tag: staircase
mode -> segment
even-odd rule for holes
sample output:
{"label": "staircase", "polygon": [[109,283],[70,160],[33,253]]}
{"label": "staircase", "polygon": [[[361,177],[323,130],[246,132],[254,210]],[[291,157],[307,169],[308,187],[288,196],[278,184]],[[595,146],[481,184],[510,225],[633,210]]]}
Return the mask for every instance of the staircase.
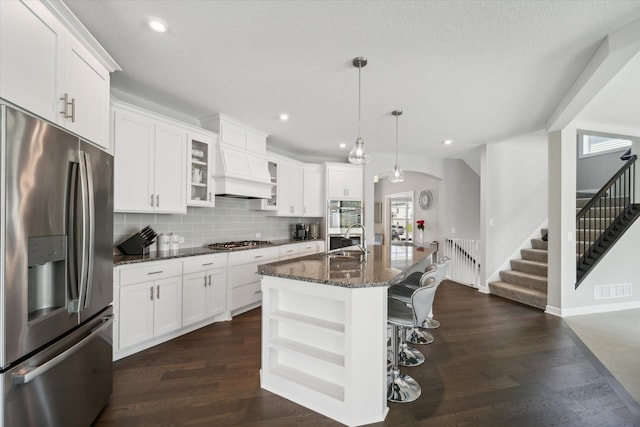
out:
{"label": "staircase", "polygon": [[522,259],[514,259],[510,260],[511,270],[500,271],[500,281],[490,282],[489,287],[491,294],[495,295],[544,310],[547,303],[547,267],[548,251],[547,241],[541,238],[547,234],[547,229],[542,229],[540,238],[531,239],[531,248],[521,250]]}

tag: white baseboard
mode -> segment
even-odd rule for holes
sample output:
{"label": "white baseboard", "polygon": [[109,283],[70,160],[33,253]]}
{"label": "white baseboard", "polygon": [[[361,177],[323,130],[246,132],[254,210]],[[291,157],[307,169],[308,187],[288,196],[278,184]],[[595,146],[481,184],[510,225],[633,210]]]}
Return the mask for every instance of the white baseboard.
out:
{"label": "white baseboard", "polygon": [[620,303],[596,305],[581,307],[562,309],[547,305],[545,312],[546,313],[560,317],[568,317],[580,315],[603,313],[627,310],[640,308],[640,301],[629,301]]}

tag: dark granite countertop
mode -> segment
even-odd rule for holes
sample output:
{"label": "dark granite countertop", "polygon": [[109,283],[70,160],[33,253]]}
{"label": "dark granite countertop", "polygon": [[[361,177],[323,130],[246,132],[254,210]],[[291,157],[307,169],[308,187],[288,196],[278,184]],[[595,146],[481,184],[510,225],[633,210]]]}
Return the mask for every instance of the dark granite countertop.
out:
{"label": "dark granite countertop", "polygon": [[411,270],[424,269],[431,261],[431,255],[434,251],[428,246],[406,245],[383,245],[369,246],[366,257],[359,254],[355,251],[355,247],[343,248],[347,252],[343,255],[335,252],[333,254],[321,253],[265,264],[258,266],[258,273],[263,275],[330,285],[351,288],[385,286],[400,280]]}
{"label": "dark granite countertop", "polygon": [[293,244],[323,241],[322,239],[318,240],[286,240],[272,240],[270,245],[259,245],[248,248],[226,249],[211,249],[207,247],[197,247],[180,249],[176,251],[158,252],[152,252],[142,255],[125,255],[117,254],[113,256],[113,262],[114,266],[145,262],[166,260],[187,257],[239,251],[244,251]]}

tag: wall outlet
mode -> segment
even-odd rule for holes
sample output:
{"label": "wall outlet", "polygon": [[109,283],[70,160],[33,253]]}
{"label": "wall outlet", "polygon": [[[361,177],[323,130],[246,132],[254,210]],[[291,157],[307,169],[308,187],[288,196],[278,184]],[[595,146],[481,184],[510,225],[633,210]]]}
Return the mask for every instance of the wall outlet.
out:
{"label": "wall outlet", "polygon": [[452,227],[451,230],[451,234],[455,234],[456,230],[455,227]]}
{"label": "wall outlet", "polygon": [[256,232],[255,234],[255,238],[257,239],[261,238],[261,234],[260,232]]}

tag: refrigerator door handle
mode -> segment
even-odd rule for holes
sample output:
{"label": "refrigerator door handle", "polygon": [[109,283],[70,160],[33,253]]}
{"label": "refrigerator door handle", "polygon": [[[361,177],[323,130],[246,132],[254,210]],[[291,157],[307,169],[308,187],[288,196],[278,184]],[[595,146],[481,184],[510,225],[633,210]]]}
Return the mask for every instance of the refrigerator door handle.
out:
{"label": "refrigerator door handle", "polygon": [[88,233],[87,233],[89,217],[87,212],[88,204],[87,199],[88,195],[87,182],[87,177],[86,160],[82,151],[79,151],[79,168],[81,203],[81,209],[82,215],[80,219],[81,224],[82,236],[79,272],[80,277],[79,286],[79,302],[76,312],[80,312],[85,306],[84,302],[87,284],[88,272],[88,264],[87,255],[89,250],[88,243]]}
{"label": "refrigerator door handle", "polygon": [[70,299],[68,303],[68,310],[72,313],[78,311],[79,301],[79,276],[77,264],[78,260],[78,255],[75,249],[76,245],[74,244],[76,237],[75,233],[76,229],[76,212],[77,196],[78,163],[73,162],[71,165],[69,187],[69,196],[67,209],[68,213],[67,231],[69,267],[70,295]]}
{"label": "refrigerator door handle", "polygon": [[100,334],[111,325],[114,319],[112,315],[102,317],[102,323],[97,327],[91,330],[90,334],[64,352],[58,355],[39,366],[31,367],[26,367],[17,371],[17,372],[12,375],[13,384],[26,384],[32,381],[49,370],[53,368],[74,354],[87,344],[96,336]]}
{"label": "refrigerator door handle", "polygon": [[86,294],[83,299],[84,303],[82,308],[85,309],[89,307],[91,298],[91,294],[93,286],[93,276],[95,248],[95,208],[94,191],[93,176],[91,160],[89,153],[81,152],[81,155],[84,155],[85,161],[86,174],[85,176],[87,183],[86,187],[87,191],[87,195],[88,227],[88,250],[86,254],[87,262]]}

